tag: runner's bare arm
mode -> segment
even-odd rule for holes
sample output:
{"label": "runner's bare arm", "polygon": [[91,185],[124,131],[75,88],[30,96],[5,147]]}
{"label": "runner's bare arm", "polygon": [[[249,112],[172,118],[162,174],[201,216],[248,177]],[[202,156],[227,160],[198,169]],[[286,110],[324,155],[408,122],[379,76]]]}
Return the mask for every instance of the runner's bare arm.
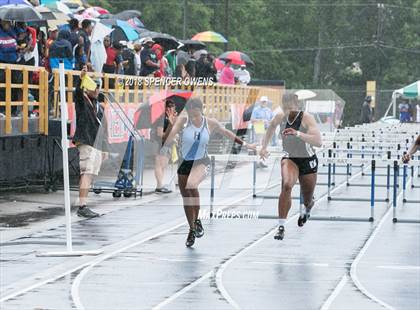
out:
{"label": "runner's bare arm", "polygon": [[420,134],[412,145],[410,149],[407,153],[403,155],[402,160],[404,163],[408,163],[410,159],[411,156],[417,152],[420,148]]}
{"label": "runner's bare arm", "polygon": [[272,136],[274,133],[277,127],[281,122],[284,116],[284,114],[285,113],[281,112],[277,114],[270,122],[265,135],[263,139],[262,145],[262,149],[264,150],[266,149],[268,144],[271,140]]}
{"label": "runner's bare arm", "polygon": [[316,123],[315,119],[312,115],[308,113],[304,113],[303,122],[304,126],[307,128],[307,132],[305,133],[300,132],[299,136],[301,140],[312,145],[317,147],[321,147],[322,146],[322,142],[321,135]]}

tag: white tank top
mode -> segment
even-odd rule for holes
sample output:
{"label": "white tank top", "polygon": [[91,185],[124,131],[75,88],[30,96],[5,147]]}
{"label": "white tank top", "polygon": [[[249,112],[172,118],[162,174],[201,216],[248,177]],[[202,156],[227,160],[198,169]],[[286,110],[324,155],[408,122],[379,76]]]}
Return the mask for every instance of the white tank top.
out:
{"label": "white tank top", "polygon": [[202,117],[202,124],[200,128],[195,127],[193,123],[188,119],[186,127],[183,129],[181,137],[181,153],[184,160],[198,160],[203,158],[207,156],[207,148],[210,138],[210,134],[207,123],[207,119],[204,117]]}

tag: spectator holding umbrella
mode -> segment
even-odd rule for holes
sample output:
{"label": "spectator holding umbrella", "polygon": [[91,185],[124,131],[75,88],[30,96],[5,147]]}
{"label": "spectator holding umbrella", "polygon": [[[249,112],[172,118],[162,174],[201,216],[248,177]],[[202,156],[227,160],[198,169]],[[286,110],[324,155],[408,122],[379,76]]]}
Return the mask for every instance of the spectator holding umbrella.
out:
{"label": "spectator holding umbrella", "polygon": [[224,84],[231,84],[231,85],[235,84],[235,78],[233,68],[232,70],[231,65],[232,61],[230,59],[226,59],[225,62],[225,64],[221,72],[219,80],[219,83]]}
{"label": "spectator holding umbrella", "polygon": [[141,62],[141,67],[140,74],[141,76],[152,77],[154,76],[154,72],[160,69],[160,65],[157,59],[157,57],[155,53],[152,49],[154,42],[151,37],[148,37],[143,40],[144,44],[143,48],[140,54]]}

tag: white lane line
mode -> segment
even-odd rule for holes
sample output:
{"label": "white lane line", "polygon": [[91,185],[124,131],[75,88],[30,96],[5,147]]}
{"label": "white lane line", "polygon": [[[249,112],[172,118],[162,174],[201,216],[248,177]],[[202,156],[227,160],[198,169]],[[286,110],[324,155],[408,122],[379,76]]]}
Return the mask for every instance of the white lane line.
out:
{"label": "white lane line", "polygon": [[341,279],[340,281],[331,294],[328,298],[323,304],[320,309],[321,310],[328,310],[335,299],[340,293],[344,286],[345,286],[349,279],[349,278],[346,273]]}
{"label": "white lane line", "polygon": [[[26,287],[17,291],[6,295],[0,298],[0,305],[6,301],[13,298],[26,293],[47,284],[57,280],[69,274],[73,273],[86,267],[90,265],[94,260],[93,260],[80,264],[63,272],[60,272],[53,276],[49,277],[46,279],[33,284]],[[229,208],[231,204],[232,205],[237,203],[242,200],[252,197],[252,192],[244,197],[242,197],[228,204],[225,208]],[[173,221],[183,220],[182,222],[168,229],[173,230],[186,224],[183,216]],[[150,239],[154,238],[158,235],[162,234],[166,232],[165,230],[150,237],[145,239]],[[143,239],[141,241],[145,242],[149,240]],[[129,245],[135,246],[132,242]],[[139,235],[144,234],[142,231]],[[136,237],[128,238],[129,239],[133,239]],[[94,259],[100,258],[99,256]],[[136,246],[138,243],[136,241]],[[113,245],[108,246],[112,247]]]}
{"label": "white lane line", "polygon": [[[357,266],[378,233],[381,228],[388,218],[391,213],[393,208],[389,207],[388,211],[387,211],[373,231],[361,250],[353,261],[351,265],[350,271],[350,275],[351,279],[359,291],[368,298],[384,307],[384,308],[393,310],[394,308],[376,297],[367,290],[361,283],[357,276]],[[344,285],[336,288],[333,293],[322,306],[322,310],[328,310],[334,300],[340,293],[344,286]],[[402,191],[398,194],[397,201],[398,201],[403,192]],[[328,305],[326,304],[328,301]]]}
{"label": "white lane line", "polygon": [[[180,293],[175,293],[175,295],[173,296],[171,296],[167,299],[171,299],[167,302],[165,302],[165,305],[169,304],[171,302],[186,292],[190,289],[194,287],[195,286],[191,287],[187,287],[181,290]],[[272,229],[274,230],[270,230],[265,236],[261,237],[264,238],[271,235],[272,232],[276,230],[277,229]],[[327,196],[328,193],[324,193],[317,201],[319,201],[323,198]],[[289,218],[287,222],[298,216],[300,214],[297,214],[290,218]],[[337,189],[345,184],[346,182],[347,181],[343,181],[338,187],[337,185]],[[226,290],[225,292],[225,296],[229,296],[228,298],[230,298],[230,297],[227,292]],[[354,175],[352,178],[356,177],[357,175],[361,173],[361,170],[360,173]],[[335,191],[336,189],[333,189],[331,192]],[[198,281],[202,278],[200,278],[195,281]],[[216,278],[216,285],[217,283],[217,276]],[[236,304],[232,299],[231,302],[235,303]],[[220,287],[218,286],[219,291],[220,291]],[[259,191],[262,192],[266,190],[264,190]],[[209,271],[212,272],[213,274],[213,271]],[[205,277],[207,275],[206,273]],[[239,308],[239,306],[236,307]]]}
{"label": "white lane line", "polygon": [[[81,283],[83,279],[90,270],[95,266],[109,258],[113,256],[129,249],[136,246],[162,235],[170,231],[178,228],[188,223],[185,221],[171,228],[169,228],[152,236],[139,241],[116,250],[105,255],[99,257],[89,263],[77,276],[73,282],[72,286],[71,291],[72,298],[77,309],[81,310],[85,309],[81,301],[79,293],[79,288]],[[222,210],[229,208],[233,205],[237,204],[241,201],[245,200],[254,194],[250,193],[249,194],[239,198],[229,203],[224,207],[220,208]],[[173,299],[170,297],[171,301],[186,292],[189,288],[186,290],[180,290],[183,292],[179,294],[176,293],[177,296]],[[200,281],[201,277],[200,278],[195,281]],[[202,277],[206,277],[207,274],[202,276]],[[279,184],[273,185],[275,186]]]}
{"label": "white lane line", "polygon": [[198,279],[186,286],[182,289],[178,291],[174,294],[170,296],[154,307],[152,309],[156,310],[162,308],[173,301],[174,300],[188,291],[198,285],[205,280],[213,276],[214,272],[213,270],[204,275],[198,278]]}
{"label": "white lane line", "polygon": [[[223,273],[228,266],[230,264],[239,257],[243,255],[252,248],[273,234],[277,229],[277,224],[274,229],[270,231],[262,237],[241,250],[230,258],[220,266],[216,274],[216,285],[218,289],[221,293],[224,299],[235,309],[240,309],[239,305],[236,303],[227,291],[223,284]],[[342,183],[331,190],[330,194],[338,190],[342,187],[348,183],[345,179]],[[323,194],[320,198],[316,200],[315,205],[316,205],[322,200],[328,196],[328,192]],[[285,225],[299,216],[299,213],[298,213],[291,217],[287,220]],[[354,179],[362,173],[362,170],[351,177],[349,180]]]}
{"label": "white lane line", "polygon": [[73,282],[72,286],[71,291],[72,298],[76,308],[81,310],[85,309],[80,299],[79,291],[79,287],[81,282],[83,278],[94,266],[111,257],[119,253],[136,246],[143,243],[151,240],[182,226],[186,223],[184,222],[169,228],[165,230],[143,239],[111,252],[96,259],[83,269],[81,273],[79,273]]}
{"label": "white lane line", "polygon": [[390,266],[376,266],[376,268],[386,269],[397,270],[420,270],[420,266],[412,266],[406,265],[408,266],[388,265]]}
{"label": "white lane line", "polygon": [[282,262],[278,262],[260,261],[256,261],[252,262],[249,262],[253,264],[274,265],[278,265],[297,266],[306,266],[323,267],[329,267],[329,264],[325,263],[300,263]]}
{"label": "white lane line", "polygon": [[[392,214],[393,208],[390,202],[389,211],[384,215],[372,234],[364,245],[362,249],[359,253],[356,258],[353,262],[351,266],[350,273],[352,280],[358,289],[366,296],[377,303],[381,305],[387,309],[393,310],[395,308],[381,300],[368,291],[362,284],[359,279],[357,275],[357,268],[359,263],[365,254],[382,227],[388,218]],[[397,203],[403,195],[403,190],[401,190],[397,197]],[[406,180],[408,184],[411,178],[411,177]]]}
{"label": "white lane line", "polygon": [[359,263],[378,233],[385,222],[388,219],[392,212],[392,206],[382,218],[378,225],[374,230],[374,231],[366,242],[361,250],[353,262],[351,266],[350,272],[350,276],[355,285],[361,292],[363,294],[375,302],[387,309],[394,309],[393,307],[376,297],[367,290],[362,284],[359,279],[357,275],[357,268]]}

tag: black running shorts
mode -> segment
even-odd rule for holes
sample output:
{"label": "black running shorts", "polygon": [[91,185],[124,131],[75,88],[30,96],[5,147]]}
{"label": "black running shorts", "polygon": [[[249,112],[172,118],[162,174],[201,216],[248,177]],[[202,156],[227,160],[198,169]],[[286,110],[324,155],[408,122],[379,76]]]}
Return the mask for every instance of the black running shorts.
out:
{"label": "black running shorts", "polygon": [[204,157],[204,158],[196,160],[183,160],[178,169],[177,172],[180,175],[189,175],[194,165],[196,166],[201,164],[205,165],[207,169],[210,165],[210,160],[208,156]]}
{"label": "black running shorts", "polygon": [[292,158],[284,157],[282,160],[288,159],[294,162],[297,166],[299,170],[299,176],[310,174],[317,173],[318,165],[318,159],[316,155],[311,156],[313,157]]}

